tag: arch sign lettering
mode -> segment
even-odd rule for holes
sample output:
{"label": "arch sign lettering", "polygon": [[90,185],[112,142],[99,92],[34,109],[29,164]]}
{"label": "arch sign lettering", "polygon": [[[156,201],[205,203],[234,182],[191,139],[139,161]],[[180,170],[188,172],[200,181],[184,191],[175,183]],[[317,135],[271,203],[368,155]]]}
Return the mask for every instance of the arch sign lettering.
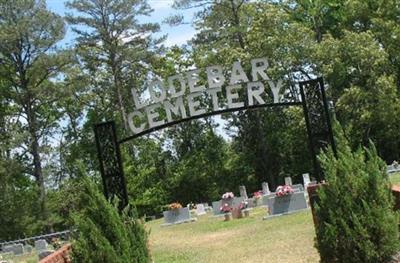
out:
{"label": "arch sign lettering", "polygon": [[[236,60],[228,69],[218,65],[209,66],[204,69],[195,69],[184,73],[171,76],[163,80],[157,79],[150,82],[145,90],[140,94],[136,88],[131,89],[134,110],[128,114],[128,121],[132,136],[118,140],[114,121],[97,124],[94,128],[99,161],[105,194],[107,198],[113,195],[118,196],[123,208],[128,202],[125,181],[120,154],[120,145],[133,139],[157,130],[186,121],[228,112],[264,107],[298,105],[303,107],[314,168],[314,175],[319,179],[323,179],[316,157],[320,150],[328,145],[334,146],[333,138],[323,80],[319,78],[298,83],[295,87],[285,87],[283,79],[271,79],[267,72],[269,64],[267,58],[254,58],[246,65]],[[243,68],[252,68],[246,72]]]}
{"label": "arch sign lettering", "polygon": [[[239,61],[234,62],[230,68],[230,72],[226,78],[224,72],[229,71],[220,65],[210,66],[203,70],[197,69],[189,71],[183,74],[174,75],[169,77],[165,80],[156,80],[151,82],[148,86],[149,99],[142,101],[141,96],[134,87],[131,91],[135,108],[128,116],[130,130],[135,134],[140,133],[147,129],[163,125],[174,121],[176,117],[184,118],[200,116],[211,111],[216,112],[222,109],[239,109],[245,106],[259,105],[269,103],[279,103],[282,99],[282,93],[280,93],[283,83],[282,79],[272,80],[267,74],[268,62],[266,58],[258,58],[251,60],[251,73],[247,75]],[[245,94],[244,100],[241,100],[239,94]],[[202,82],[202,74],[207,81]],[[204,101],[210,102],[206,105]]]}

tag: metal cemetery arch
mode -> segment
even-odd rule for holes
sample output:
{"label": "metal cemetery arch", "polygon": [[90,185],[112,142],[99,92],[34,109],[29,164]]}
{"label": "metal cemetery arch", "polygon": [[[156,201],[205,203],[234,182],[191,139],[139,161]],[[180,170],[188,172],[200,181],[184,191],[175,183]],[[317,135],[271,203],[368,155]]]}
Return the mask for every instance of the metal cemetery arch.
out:
{"label": "metal cemetery arch", "polygon": [[117,196],[121,202],[121,207],[125,207],[128,203],[128,198],[120,151],[120,144],[161,129],[187,121],[206,117],[224,113],[250,109],[277,106],[285,106],[302,105],[304,112],[314,170],[314,174],[319,181],[324,178],[317,160],[317,156],[321,150],[329,145],[331,145],[335,152],[335,147],[325,91],[322,77],[317,79],[300,82],[299,84],[301,96],[301,102],[287,102],[262,104],[219,110],[198,115],[170,122],[141,132],[120,140],[118,140],[116,133],[115,122],[111,121],[98,124],[94,126],[95,134],[96,144],[104,190],[106,197]]}

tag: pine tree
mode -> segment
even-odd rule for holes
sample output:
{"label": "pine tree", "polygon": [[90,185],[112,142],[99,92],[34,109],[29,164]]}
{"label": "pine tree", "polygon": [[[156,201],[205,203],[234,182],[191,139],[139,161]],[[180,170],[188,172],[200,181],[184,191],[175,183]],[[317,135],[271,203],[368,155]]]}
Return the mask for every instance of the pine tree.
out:
{"label": "pine tree", "polygon": [[369,263],[385,262],[399,250],[399,242],[398,219],[397,214],[393,210],[393,199],[390,189],[390,183],[386,173],[385,164],[379,156],[372,141],[368,148],[352,152],[342,132],[337,132],[337,159],[331,149],[319,157],[326,175],[327,185],[318,191],[320,200],[316,209],[318,220],[316,245],[321,257],[321,262],[360,262]]}
{"label": "pine tree", "polygon": [[150,258],[147,246],[147,234],[142,223],[138,220],[134,209],[128,207],[120,214],[117,208],[117,201],[114,205],[108,202],[100,191],[88,179],[84,179],[80,203],[85,204],[85,209],[79,212],[74,213],[73,218],[77,230],[73,243],[73,258],[74,262],[116,263],[135,262],[141,263],[144,262],[150,262]]}

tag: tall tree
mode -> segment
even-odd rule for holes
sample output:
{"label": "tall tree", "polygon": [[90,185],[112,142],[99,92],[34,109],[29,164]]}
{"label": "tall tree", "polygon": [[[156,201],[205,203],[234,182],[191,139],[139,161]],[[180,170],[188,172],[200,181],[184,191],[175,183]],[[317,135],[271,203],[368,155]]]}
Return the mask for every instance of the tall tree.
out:
{"label": "tall tree", "polygon": [[[55,105],[61,93],[51,80],[57,77],[61,70],[68,62],[65,55],[61,53],[56,53],[56,43],[64,37],[65,29],[63,19],[59,16],[46,9],[45,0],[21,0],[13,1],[1,0],[0,5],[0,76],[5,82],[6,88],[4,95],[10,101],[14,108],[10,115],[13,121],[17,120],[19,131],[24,134],[24,141],[19,145],[19,149],[13,154],[26,156],[25,151],[31,155],[27,158],[30,163],[25,170],[36,179],[40,192],[39,200],[42,218],[46,219],[45,180],[43,169],[43,148],[48,141],[48,137],[54,130],[59,112]],[[17,132],[13,136],[17,136]]]}
{"label": "tall tree", "polygon": [[[292,83],[296,82],[295,75],[291,72],[292,68],[297,72],[304,69],[304,65],[292,58],[293,52],[288,53],[288,48],[292,43],[285,44],[280,51],[286,50],[283,54],[286,61],[282,61],[282,53],[273,52],[273,48],[278,44],[281,36],[275,32],[284,29],[286,24],[281,25],[270,19],[271,24],[267,27],[264,23],[260,29],[269,36],[268,40],[256,39],[256,35],[252,32],[256,27],[257,18],[273,16],[280,22],[285,23],[273,6],[265,3],[256,3],[244,0],[200,1],[176,0],[175,8],[182,9],[194,7],[202,9],[196,13],[195,26],[199,31],[191,41],[193,50],[192,55],[198,67],[204,67],[211,64],[222,64],[227,66],[238,60],[244,63],[252,58],[259,57],[267,57],[270,65],[269,76],[275,79],[284,78],[286,87],[293,87]],[[274,138],[276,133],[284,133],[285,125],[274,125],[270,120],[275,120],[277,115],[284,118],[285,112],[280,108],[272,110],[257,110],[245,111],[229,115],[228,119],[231,127],[237,132],[234,138],[236,150],[242,152],[242,156],[252,165],[252,174],[256,177],[257,184],[267,180],[273,189],[279,182],[279,176],[282,172],[284,162],[275,162],[284,156],[282,149]],[[245,66],[245,71],[250,72],[250,68]],[[304,141],[304,146],[308,142]]]}
{"label": "tall tree", "polygon": [[101,71],[106,73],[104,77],[112,86],[112,90],[108,95],[106,100],[115,101],[126,131],[128,131],[128,125],[127,110],[131,107],[130,101],[126,98],[131,98],[130,91],[131,88],[140,86],[139,76],[145,76],[156,51],[156,47],[162,39],[154,39],[151,34],[159,30],[159,25],[155,23],[139,23],[138,16],[146,16],[150,14],[152,10],[145,0],[74,0],[67,2],[66,6],[75,11],[67,16],[68,22],[74,25],[73,30],[78,35],[77,42],[80,57],[83,63],[84,68],[89,74],[93,71]]}

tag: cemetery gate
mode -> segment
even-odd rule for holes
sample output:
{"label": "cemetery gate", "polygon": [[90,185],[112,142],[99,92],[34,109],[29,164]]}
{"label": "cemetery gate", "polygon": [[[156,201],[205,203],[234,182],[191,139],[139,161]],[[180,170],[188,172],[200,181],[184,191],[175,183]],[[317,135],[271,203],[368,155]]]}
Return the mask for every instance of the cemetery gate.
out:
{"label": "cemetery gate", "polygon": [[291,106],[295,105],[302,106],[305,118],[314,171],[314,175],[320,182],[323,178],[323,174],[317,160],[317,156],[321,150],[330,144],[335,152],[335,148],[327,100],[325,92],[324,83],[322,77],[317,79],[309,80],[298,83],[300,90],[301,101],[291,102],[284,102],[250,105],[228,109],[218,110],[169,122],[137,133],[129,137],[119,140],[117,137],[115,124],[114,120],[98,124],[94,126],[96,145],[98,153],[99,165],[106,197],[117,196],[121,203],[121,207],[125,207],[128,203],[128,199],[124,174],[120,150],[120,145],[133,139],[158,130],[187,121],[191,120],[229,112],[265,107],[280,106]]}

